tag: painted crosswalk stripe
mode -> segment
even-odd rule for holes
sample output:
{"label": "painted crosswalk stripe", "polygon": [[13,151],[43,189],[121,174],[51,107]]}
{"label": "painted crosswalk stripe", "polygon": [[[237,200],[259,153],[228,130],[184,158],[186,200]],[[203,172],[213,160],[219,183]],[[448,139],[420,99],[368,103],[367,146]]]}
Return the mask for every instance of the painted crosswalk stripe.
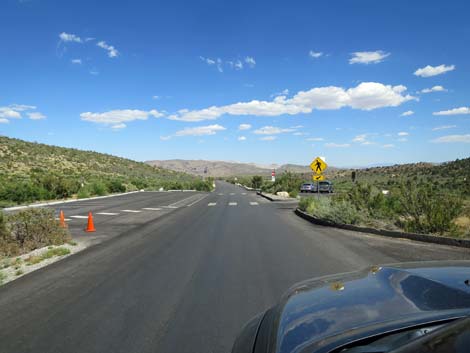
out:
{"label": "painted crosswalk stripe", "polygon": [[139,210],[121,210],[122,212],[133,213],[139,213],[143,211]]}
{"label": "painted crosswalk stripe", "polygon": [[236,206],[237,204],[237,202],[229,202],[229,206]]}
{"label": "painted crosswalk stripe", "polygon": [[161,208],[143,208],[143,210],[157,211],[161,210]]}
{"label": "painted crosswalk stripe", "polygon": [[96,213],[97,215],[101,215],[114,216],[119,215],[119,213],[103,212],[99,212],[101,213]]}
{"label": "painted crosswalk stripe", "polygon": [[258,202],[250,202],[250,205],[258,205]]}
{"label": "painted crosswalk stripe", "polygon": [[216,206],[217,203],[213,202],[209,203],[208,202],[208,206]]}
{"label": "painted crosswalk stripe", "polygon": [[89,217],[87,216],[75,215],[77,216],[70,216],[70,218],[82,219],[86,219]]}

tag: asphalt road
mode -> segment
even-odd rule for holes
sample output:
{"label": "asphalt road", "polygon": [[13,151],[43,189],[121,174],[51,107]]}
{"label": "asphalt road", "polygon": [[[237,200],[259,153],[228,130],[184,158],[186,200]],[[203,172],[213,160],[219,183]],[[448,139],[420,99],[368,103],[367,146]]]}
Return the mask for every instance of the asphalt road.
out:
{"label": "asphalt road", "polygon": [[0,287],[0,352],[74,352],[125,352],[228,353],[236,335],[249,318],[272,305],[289,286],[307,278],[359,269],[369,265],[408,261],[450,259],[470,259],[469,250],[366,235],[348,231],[315,226],[293,215],[293,203],[273,203],[233,185],[219,183],[215,192],[209,194],[195,193],[139,193],[118,197],[65,205],[66,216],[84,215],[88,212],[116,214],[95,216],[97,234],[91,235],[82,232],[86,219],[76,218],[69,223],[75,237],[106,237],[110,239],[84,251]]}

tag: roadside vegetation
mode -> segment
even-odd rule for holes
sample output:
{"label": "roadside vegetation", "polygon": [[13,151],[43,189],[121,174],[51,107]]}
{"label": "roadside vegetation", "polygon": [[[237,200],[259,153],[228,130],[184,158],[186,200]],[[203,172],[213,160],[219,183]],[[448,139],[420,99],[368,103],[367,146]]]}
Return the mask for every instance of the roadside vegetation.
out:
{"label": "roadside vegetation", "polygon": [[[356,181],[351,180],[352,169],[342,169],[332,168],[326,172],[327,179],[333,182],[335,193],[331,196],[318,198],[314,196],[300,199],[299,208],[319,218],[338,223],[362,225],[385,229],[459,237],[470,237],[470,157],[438,165],[423,163],[370,168],[356,170]],[[227,179],[232,183],[236,182],[269,193],[285,191],[292,197],[296,197],[302,183],[311,181],[311,174],[292,173],[288,171],[277,176],[275,183],[271,182],[270,176],[245,176]]]}
{"label": "roadside vegetation", "polygon": [[212,191],[212,179],[202,180],[196,176],[155,167],[127,159],[89,151],[84,151],[68,148],[64,148],[29,142],[0,136],[0,207],[4,207],[44,200],[63,199],[73,197],[82,198],[143,189],[150,190],[169,190],[194,189],[200,191]]}
{"label": "roadside vegetation", "polygon": [[0,212],[0,258],[20,255],[36,249],[53,245],[61,245],[70,241],[71,239],[69,232],[65,229],[60,227],[59,223],[55,218],[53,210],[44,208],[30,208],[6,215]]}

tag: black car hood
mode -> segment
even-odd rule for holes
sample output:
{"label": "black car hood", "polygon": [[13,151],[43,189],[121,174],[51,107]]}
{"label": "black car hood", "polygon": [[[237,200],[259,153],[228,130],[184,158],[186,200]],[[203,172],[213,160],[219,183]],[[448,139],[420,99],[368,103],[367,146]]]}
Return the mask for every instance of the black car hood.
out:
{"label": "black car hood", "polygon": [[273,317],[272,325],[276,328],[272,332],[268,351],[281,353],[327,351],[342,343],[346,343],[388,330],[394,330],[417,324],[465,316],[470,314],[470,288],[465,281],[470,279],[470,262],[437,262],[400,264],[380,267],[376,266],[359,272],[323,277],[301,283],[290,289],[280,302],[274,309],[276,313]]}

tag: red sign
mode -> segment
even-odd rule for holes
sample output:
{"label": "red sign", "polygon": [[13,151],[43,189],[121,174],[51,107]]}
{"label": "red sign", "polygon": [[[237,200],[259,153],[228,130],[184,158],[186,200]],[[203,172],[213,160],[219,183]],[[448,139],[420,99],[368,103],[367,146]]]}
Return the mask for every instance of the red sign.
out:
{"label": "red sign", "polygon": [[273,170],[271,174],[273,176],[275,176],[275,170]]}

